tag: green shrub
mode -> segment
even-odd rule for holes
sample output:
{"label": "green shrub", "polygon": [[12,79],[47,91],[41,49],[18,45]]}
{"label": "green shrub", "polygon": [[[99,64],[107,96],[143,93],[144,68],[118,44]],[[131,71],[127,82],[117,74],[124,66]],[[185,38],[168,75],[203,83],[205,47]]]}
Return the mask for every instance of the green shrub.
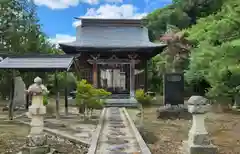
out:
{"label": "green shrub", "polygon": [[49,96],[45,95],[43,97],[43,105],[46,106],[48,105],[48,97]]}
{"label": "green shrub", "polygon": [[97,100],[89,102],[87,106],[88,106],[88,108],[93,110],[94,109],[98,110],[103,108],[104,102],[101,100]]}
{"label": "green shrub", "polygon": [[84,105],[85,107],[86,108],[91,110],[96,109],[101,109],[103,107],[103,103],[101,99],[105,98],[109,95],[111,95],[111,93],[106,91],[103,89],[97,89],[95,88],[85,80],[80,80],[82,81],[78,82],[77,87],[76,103],[79,107]]}
{"label": "green shrub", "polygon": [[143,89],[138,89],[137,91],[136,89],[135,96],[136,100],[143,106],[147,106],[151,104],[152,98],[150,95],[145,94]]}

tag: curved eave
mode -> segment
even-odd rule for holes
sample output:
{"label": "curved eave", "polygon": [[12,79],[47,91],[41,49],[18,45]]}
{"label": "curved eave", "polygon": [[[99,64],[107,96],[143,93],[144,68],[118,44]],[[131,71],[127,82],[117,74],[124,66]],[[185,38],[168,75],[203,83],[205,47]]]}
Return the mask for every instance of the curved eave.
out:
{"label": "curved eave", "polygon": [[107,46],[83,46],[77,45],[74,43],[63,43],[59,44],[62,50],[67,54],[77,54],[82,52],[89,53],[108,53],[115,52],[113,53],[122,52],[126,53],[133,52],[138,53],[145,56],[145,55],[149,57],[150,55],[150,58],[155,56],[163,51],[163,49],[168,45],[164,44],[157,44],[150,42],[144,45],[139,44],[137,45],[125,45],[117,46],[119,45]]}

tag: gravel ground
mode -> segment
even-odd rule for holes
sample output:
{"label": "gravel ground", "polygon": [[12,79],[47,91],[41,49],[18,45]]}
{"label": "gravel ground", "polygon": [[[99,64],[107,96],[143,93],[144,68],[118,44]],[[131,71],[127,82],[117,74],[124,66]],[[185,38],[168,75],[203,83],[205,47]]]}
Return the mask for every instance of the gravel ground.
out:
{"label": "gravel ground", "polygon": [[64,154],[86,154],[88,151],[88,147],[87,147],[71,142],[68,140],[60,138],[57,136],[48,135],[48,143],[50,147],[56,150],[55,154],[59,153]]}
{"label": "gravel ground", "polygon": [[[28,126],[13,122],[1,122],[0,125],[0,154],[15,154],[20,151],[23,146],[24,146],[26,139],[26,137],[28,134],[29,127]],[[58,153],[65,154],[83,154],[87,153],[88,147],[86,147],[82,146],[56,136],[54,136],[47,134],[48,138],[48,143],[50,147],[56,150],[56,154]],[[4,121],[1,118],[0,121]]]}
{"label": "gravel ground", "polygon": [[[144,128],[142,132],[143,137],[146,142],[149,146],[153,154],[180,154],[180,150],[179,150],[182,145],[182,140],[187,140],[188,136],[188,132],[191,126],[191,120],[186,120],[182,119],[178,120],[158,120],[156,117],[156,107],[151,107],[153,108],[148,108],[144,110]],[[240,154],[240,114],[224,113],[209,113],[206,122],[206,127],[212,139],[214,144],[218,146],[219,150],[219,154]],[[130,110],[130,115],[133,115]]]}

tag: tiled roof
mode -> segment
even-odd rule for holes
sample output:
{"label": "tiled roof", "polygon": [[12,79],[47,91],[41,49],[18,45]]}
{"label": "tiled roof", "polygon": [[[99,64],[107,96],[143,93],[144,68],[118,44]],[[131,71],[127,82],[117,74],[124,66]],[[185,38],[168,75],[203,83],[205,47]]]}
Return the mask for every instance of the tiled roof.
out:
{"label": "tiled roof", "polygon": [[149,41],[148,30],[148,29],[144,27],[134,26],[105,26],[89,25],[85,27],[78,26],[80,27],[77,27],[77,32],[76,41],[68,43],[62,43],[59,45],[63,48],[65,47],[90,48],[158,48],[165,46],[165,44],[156,44]]}

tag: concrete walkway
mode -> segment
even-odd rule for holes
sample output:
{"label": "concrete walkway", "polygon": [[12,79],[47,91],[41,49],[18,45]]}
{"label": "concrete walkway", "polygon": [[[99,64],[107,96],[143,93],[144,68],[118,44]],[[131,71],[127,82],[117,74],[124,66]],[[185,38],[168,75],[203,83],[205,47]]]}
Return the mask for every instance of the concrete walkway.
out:
{"label": "concrete walkway", "polygon": [[108,108],[106,112],[105,120],[103,126],[102,132],[99,139],[98,144],[99,142],[97,149],[96,154],[109,154],[115,152],[125,152],[127,153],[140,152],[140,149],[135,138],[133,131],[129,125],[128,121],[122,110],[122,108]]}
{"label": "concrete walkway", "polygon": [[134,124],[127,112],[125,108],[114,107],[110,107],[108,108],[104,108],[103,112],[100,118],[100,122],[93,137],[88,153],[89,154],[151,154],[150,150],[149,149],[142,138]]}

